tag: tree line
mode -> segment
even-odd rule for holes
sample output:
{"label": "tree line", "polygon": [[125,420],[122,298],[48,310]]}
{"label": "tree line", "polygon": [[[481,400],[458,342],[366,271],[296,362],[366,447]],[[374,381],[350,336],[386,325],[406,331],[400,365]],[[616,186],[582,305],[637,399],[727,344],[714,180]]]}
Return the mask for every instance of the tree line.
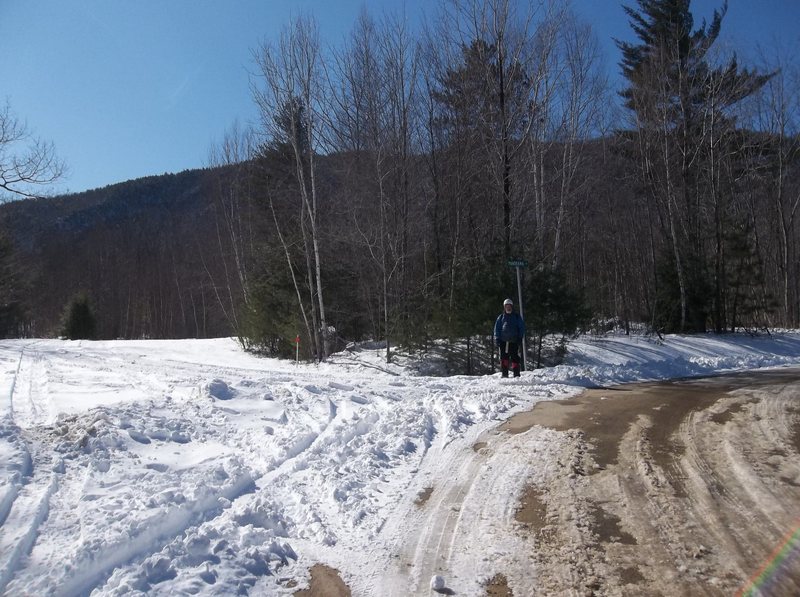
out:
{"label": "tree line", "polygon": [[[343,45],[326,47],[312,17],[300,16],[286,26],[279,39],[255,48],[252,91],[261,119],[252,127],[233,126],[210,154],[202,245],[193,256],[172,252],[172,276],[163,250],[157,257],[165,289],[183,280],[184,290],[202,285],[205,313],[250,348],[278,354],[291,352],[296,334],[307,357],[323,358],[351,339],[385,339],[387,359],[396,344],[425,347],[438,338],[463,338],[469,343],[488,334],[504,298],[515,294],[517,284],[507,260],[521,257],[530,263],[524,275],[525,315],[540,350],[544,336],[592,326],[642,326],[657,333],[797,326],[800,315],[800,266],[798,260],[798,65],[773,56],[747,68],[717,46],[727,7],[721,6],[708,24],[695,25],[688,0],[640,0],[626,9],[636,42],[619,42],[624,87],[619,94],[611,88],[595,34],[560,2],[518,3],[507,0],[444,1],[422,30],[414,33],[400,15],[375,18],[364,9]],[[153,313],[142,315],[135,333],[156,335]],[[182,290],[173,288],[160,304],[171,312]],[[191,262],[194,281],[184,270]]]}

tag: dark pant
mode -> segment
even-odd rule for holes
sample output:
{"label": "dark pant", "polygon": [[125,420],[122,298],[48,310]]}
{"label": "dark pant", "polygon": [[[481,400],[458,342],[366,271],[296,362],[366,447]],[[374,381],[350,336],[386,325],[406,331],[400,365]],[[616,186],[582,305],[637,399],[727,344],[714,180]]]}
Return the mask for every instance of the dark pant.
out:
{"label": "dark pant", "polygon": [[500,347],[500,352],[501,368],[503,376],[508,376],[509,367],[513,372],[514,376],[519,376],[520,370],[520,361],[518,351],[518,344],[514,342],[501,342]]}

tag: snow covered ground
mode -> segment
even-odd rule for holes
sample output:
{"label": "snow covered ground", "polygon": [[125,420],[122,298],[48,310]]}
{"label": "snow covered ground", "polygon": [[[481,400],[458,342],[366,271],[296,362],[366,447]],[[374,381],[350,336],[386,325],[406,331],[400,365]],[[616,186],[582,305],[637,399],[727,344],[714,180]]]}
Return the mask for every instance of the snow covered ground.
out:
{"label": "snow covered ground", "polygon": [[524,373],[520,380],[502,380],[498,377],[422,377],[403,364],[385,365],[380,350],[357,349],[338,354],[320,366],[258,358],[243,352],[233,340],[72,342],[53,340],[0,340],[0,591],[12,595],[233,594],[288,595],[307,584],[309,568],[318,561],[336,568],[355,595],[429,593],[430,575],[418,565],[427,552],[409,558],[406,570],[397,564],[410,532],[419,534],[418,550],[437,550],[424,539],[426,521],[420,507],[443,478],[476,478],[469,486],[487,510],[457,512],[446,524],[458,525],[459,556],[448,567],[471,595],[502,565],[513,566],[519,546],[496,528],[496,517],[518,498],[528,480],[546,472],[564,434],[536,427],[505,448],[503,470],[478,458],[463,458],[502,421],[541,400],[569,397],[586,387],[800,363],[800,334],[784,333],[771,336],[668,336],[662,341],[641,337],[583,338],[571,344],[566,365]]}

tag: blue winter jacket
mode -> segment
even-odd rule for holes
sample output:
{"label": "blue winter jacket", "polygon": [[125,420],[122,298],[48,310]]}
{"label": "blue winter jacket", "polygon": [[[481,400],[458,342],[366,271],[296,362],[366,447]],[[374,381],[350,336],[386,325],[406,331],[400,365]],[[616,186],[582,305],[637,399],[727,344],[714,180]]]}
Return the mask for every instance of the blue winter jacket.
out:
{"label": "blue winter jacket", "polygon": [[525,333],[525,326],[522,317],[515,311],[510,313],[503,313],[497,318],[494,328],[494,337],[495,341],[498,346],[506,342],[521,343]]}

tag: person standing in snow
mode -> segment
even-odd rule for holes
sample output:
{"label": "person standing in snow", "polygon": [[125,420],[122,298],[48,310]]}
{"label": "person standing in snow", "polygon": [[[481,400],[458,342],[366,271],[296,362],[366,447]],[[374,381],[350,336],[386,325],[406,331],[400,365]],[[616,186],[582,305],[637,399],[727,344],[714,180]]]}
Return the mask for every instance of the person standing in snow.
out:
{"label": "person standing in snow", "polygon": [[494,328],[494,339],[500,351],[502,377],[508,377],[509,366],[515,378],[520,376],[520,368],[519,347],[525,335],[525,326],[522,317],[514,311],[512,299],[505,299],[503,306],[504,312],[498,316]]}

